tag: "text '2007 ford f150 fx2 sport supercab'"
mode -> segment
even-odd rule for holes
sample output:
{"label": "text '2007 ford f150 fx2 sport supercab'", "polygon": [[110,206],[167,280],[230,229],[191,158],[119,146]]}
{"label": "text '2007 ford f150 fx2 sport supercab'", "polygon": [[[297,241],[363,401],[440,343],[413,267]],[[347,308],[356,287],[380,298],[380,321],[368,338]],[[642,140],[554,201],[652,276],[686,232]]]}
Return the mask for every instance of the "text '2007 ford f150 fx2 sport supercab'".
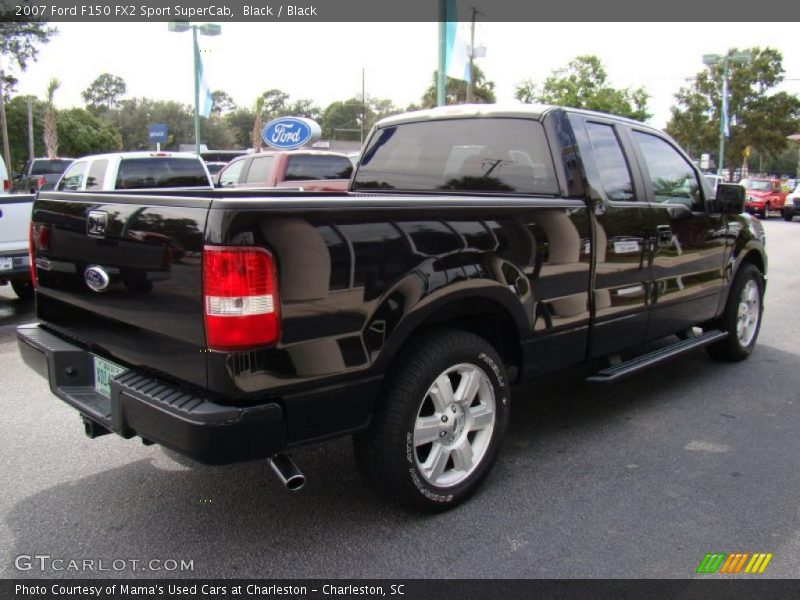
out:
{"label": "text '2007 ford f150 fx2 sport supercab'", "polygon": [[[436,512],[464,501],[490,472],[507,426],[511,383],[596,359],[611,359],[588,382],[605,384],[702,345],[720,359],[743,360],[753,351],[761,322],[767,262],[761,223],[745,214],[742,187],[721,185],[713,198],[701,173],[669,137],[640,123],[603,114],[554,107],[467,105],[410,113],[382,120],[371,132],[346,193],[326,194],[213,190],[160,193],[41,193],[32,208],[31,249],[37,284],[37,323],[18,328],[19,345],[25,362],[48,378],[53,393],[78,410],[90,437],[111,433],[162,445],[209,464],[266,458],[290,489],[302,486],[303,477],[286,449],[352,433],[358,466],[382,491],[407,506]],[[672,341],[634,359],[619,361],[619,354],[676,334]],[[126,280],[153,279],[152,287],[129,287]]]}

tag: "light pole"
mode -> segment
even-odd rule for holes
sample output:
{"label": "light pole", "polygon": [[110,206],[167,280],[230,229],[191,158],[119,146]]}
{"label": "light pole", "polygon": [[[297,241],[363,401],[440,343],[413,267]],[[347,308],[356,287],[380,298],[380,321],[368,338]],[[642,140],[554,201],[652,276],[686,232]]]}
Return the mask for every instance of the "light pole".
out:
{"label": "light pole", "polygon": [[722,176],[724,165],[724,154],[725,138],[728,133],[728,85],[729,63],[744,64],[751,61],[752,57],[751,53],[744,51],[740,52],[730,53],[726,55],[714,54],[705,54],[702,59],[704,64],[708,66],[720,64],[722,65],[723,72],[720,113],[720,138],[717,175]]}
{"label": "light pole", "polygon": [[217,24],[207,23],[200,25],[193,24],[183,21],[168,22],[169,31],[179,33],[192,30],[193,45],[194,85],[194,118],[195,140],[195,150],[198,155],[200,154],[200,132],[199,109],[200,71],[200,53],[197,38],[198,30],[201,35],[212,36],[216,36],[221,34],[221,26]]}

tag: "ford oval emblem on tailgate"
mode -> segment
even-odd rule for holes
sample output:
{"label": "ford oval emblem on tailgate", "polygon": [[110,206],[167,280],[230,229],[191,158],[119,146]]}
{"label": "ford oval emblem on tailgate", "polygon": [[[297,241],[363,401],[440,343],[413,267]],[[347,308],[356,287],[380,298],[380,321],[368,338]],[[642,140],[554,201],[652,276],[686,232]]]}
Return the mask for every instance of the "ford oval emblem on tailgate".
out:
{"label": "ford oval emblem on tailgate", "polygon": [[87,233],[89,236],[103,238],[106,236],[108,214],[104,211],[90,211],[87,218]]}
{"label": "ford oval emblem on tailgate", "polygon": [[110,282],[110,278],[106,271],[101,267],[95,265],[87,268],[84,273],[84,278],[86,283],[89,288],[96,292],[104,292],[108,287]]}

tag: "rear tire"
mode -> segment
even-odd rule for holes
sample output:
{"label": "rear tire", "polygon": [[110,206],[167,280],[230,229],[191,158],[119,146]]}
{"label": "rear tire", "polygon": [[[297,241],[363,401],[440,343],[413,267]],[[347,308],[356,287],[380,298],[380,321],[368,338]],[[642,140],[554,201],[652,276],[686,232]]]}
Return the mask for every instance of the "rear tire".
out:
{"label": "rear tire", "polygon": [[770,205],[766,204],[763,210],[762,210],[760,214],[760,218],[765,220],[768,219],[770,209]]}
{"label": "rear tire", "polygon": [[760,328],[763,312],[764,281],[762,273],[754,265],[747,263],[742,266],[733,282],[723,315],[715,324],[717,328],[730,333],[726,339],[708,346],[707,350],[713,358],[729,361],[740,361],[749,357],[755,346]]}
{"label": "rear tire", "polygon": [[30,281],[12,281],[11,284],[13,290],[18,297],[20,301],[29,302],[33,300],[35,295],[35,289]]}
{"label": "rear tire", "polygon": [[474,493],[492,468],[507,427],[510,397],[506,370],[497,352],[486,340],[468,332],[445,330],[420,337],[399,357],[384,385],[382,398],[374,413],[370,430],[354,436],[354,449],[359,469],[381,492],[406,507],[427,512],[439,512],[455,507]]}
{"label": "rear tire", "polygon": [[784,221],[789,222],[793,221],[793,213],[784,210],[782,214]]}

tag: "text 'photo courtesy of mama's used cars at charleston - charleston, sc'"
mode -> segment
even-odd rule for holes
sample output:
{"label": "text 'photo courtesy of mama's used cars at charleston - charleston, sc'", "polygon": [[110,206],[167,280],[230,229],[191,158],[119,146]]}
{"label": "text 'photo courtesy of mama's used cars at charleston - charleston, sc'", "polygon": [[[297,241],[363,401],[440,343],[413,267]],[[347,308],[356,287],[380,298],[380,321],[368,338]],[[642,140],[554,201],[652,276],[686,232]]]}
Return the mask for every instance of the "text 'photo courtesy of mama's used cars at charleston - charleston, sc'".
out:
{"label": "text 'photo courtesy of mama's used cars at charleston - charleston, sc'", "polygon": [[[767,269],[764,229],[758,219],[744,213],[744,187],[720,183],[714,194],[703,175],[669,136],[638,122],[593,112],[536,105],[462,105],[402,114],[379,121],[367,138],[346,192],[315,193],[289,190],[193,190],[189,192],[41,192],[33,205],[31,243],[37,298],[37,322],[17,329],[23,361],[48,379],[53,393],[80,413],[88,436],[138,437],[212,465],[266,458],[289,489],[300,489],[305,478],[286,450],[338,436],[352,435],[358,467],[387,497],[420,511],[441,511],[466,500],[489,474],[508,426],[512,384],[589,361],[601,366],[587,381],[602,386],[701,346],[721,360],[742,361],[754,350],[761,322]],[[619,357],[661,338],[667,341],[624,361]]]}

